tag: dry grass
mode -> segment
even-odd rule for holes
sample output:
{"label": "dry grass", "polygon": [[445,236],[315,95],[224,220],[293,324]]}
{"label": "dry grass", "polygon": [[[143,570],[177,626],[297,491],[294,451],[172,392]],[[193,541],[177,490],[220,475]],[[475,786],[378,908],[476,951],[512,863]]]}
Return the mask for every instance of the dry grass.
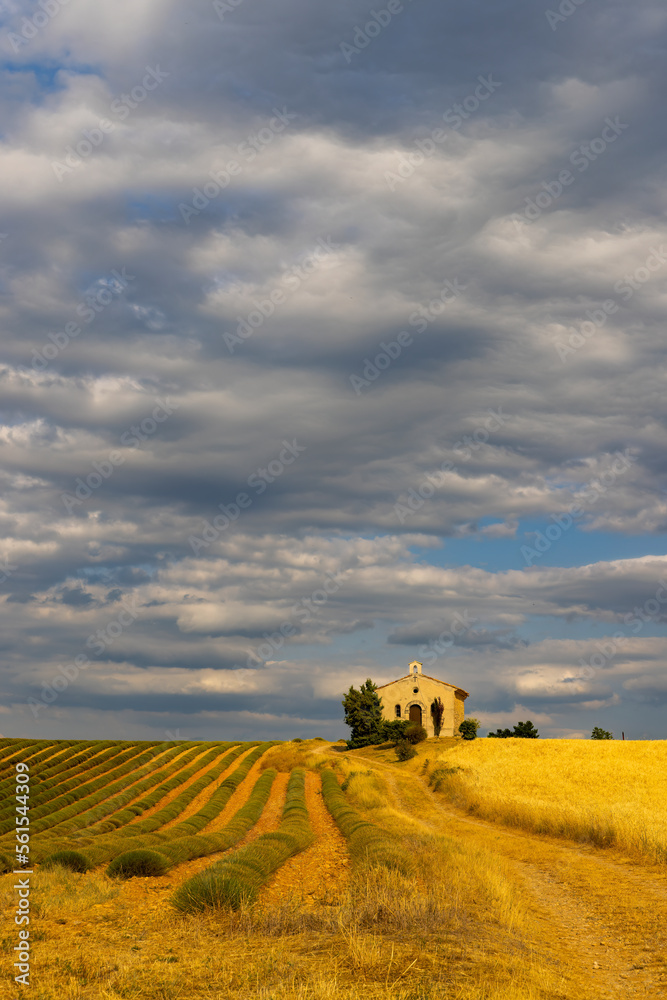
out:
{"label": "dry grass", "polygon": [[80,874],[58,866],[52,869],[40,869],[39,879],[33,880],[34,888],[31,894],[31,905],[37,918],[59,918],[80,915],[95,907],[109,902],[118,896],[118,884],[101,874],[94,873]]}
{"label": "dry grass", "polygon": [[[458,894],[458,911],[469,915],[474,942],[488,945],[487,992],[461,992],[460,997],[491,996],[506,973],[509,954],[517,976],[507,995],[514,996],[513,987],[523,982],[519,995],[578,998],[662,997],[667,995],[667,887],[663,866],[643,868],[609,853],[507,831],[443,808],[421,779],[428,754],[433,761],[433,746],[420,747],[420,759],[405,766],[378,761],[379,751],[368,751],[365,760],[346,758],[340,767],[348,774],[348,795],[360,810],[363,802],[376,804],[367,811],[367,818],[395,834],[413,836],[414,853],[422,873],[427,873],[429,860],[444,877],[443,890]],[[594,958],[602,962],[598,984],[590,982]],[[645,981],[635,987],[627,981],[629,973]],[[526,787],[522,768],[516,788]],[[462,923],[459,933],[467,933]]]}
{"label": "dry grass", "polygon": [[452,803],[479,817],[528,830],[616,848],[638,858],[659,863],[667,862],[667,743],[663,741],[628,741],[484,739],[463,743],[437,756],[430,745],[414,763],[414,769],[421,772],[420,758],[431,756],[430,775],[439,767],[461,767],[462,771],[442,775],[440,790]]}
{"label": "dry grass", "polygon": [[[516,968],[516,942],[485,942],[459,897],[446,899],[438,885],[417,893],[411,880],[391,877],[386,871],[365,873],[354,880],[341,903],[313,912],[286,902],[271,906],[242,907],[239,912],[181,917],[151,899],[150,886],[143,886],[143,899],[127,894],[102,876],[78,876],[62,872],[40,877],[38,935],[32,993],[36,1000],[160,1000],[342,1000],[480,1000],[546,1000],[560,994],[538,987],[546,969]],[[9,985],[10,939],[4,940],[2,997],[19,997],[18,990]]]}
{"label": "dry grass", "polygon": [[[415,858],[416,879],[382,869],[360,869],[327,906],[308,908],[289,898],[211,915],[175,915],[169,903],[169,891],[140,878],[119,886],[99,873],[39,872],[35,884],[39,961],[35,965],[34,1000],[244,1000],[514,1000],[547,1000],[561,995],[550,966],[533,958],[518,933],[526,918],[511,901],[511,887],[498,859],[433,832],[403,810],[382,775],[370,771],[350,777],[348,787],[355,805],[395,834]],[[9,984],[9,942],[6,938],[0,998],[21,995]],[[2,878],[6,909],[12,900],[12,875]]]}
{"label": "dry grass", "polygon": [[[463,815],[441,808],[442,795],[434,796],[417,777],[439,765],[462,766],[464,771],[444,776],[443,790],[467,807],[466,795],[479,792],[493,805],[493,795],[511,809],[515,803],[545,810],[562,802],[576,814],[575,794],[587,809],[622,803],[621,793],[610,799],[615,781],[625,782],[628,796],[631,770],[619,766],[621,746],[577,744],[571,752],[565,741],[510,741],[480,741],[443,751],[432,742],[419,747],[420,758],[406,764],[392,764],[390,751],[344,754],[315,753],[316,745],[287,745],[267,755],[267,764],[300,762],[334,763],[354,807],[371,822],[385,829],[413,860],[415,876],[361,866],[319,906],[304,906],[297,895],[265,896],[237,911],[184,915],[175,912],[169,901],[174,887],[201,861],[173,869],[165,879],[134,879],[119,885],[98,872],[37,871],[33,879],[35,961],[31,994],[34,1000],[597,1000],[603,996],[626,997],[626,992],[604,993],[590,983],[591,971],[571,949],[553,940],[552,928],[563,914],[526,893],[525,872],[557,872],[554,891],[566,883],[586,900],[598,900],[603,921],[613,904],[623,908],[612,915],[614,926],[628,929],[632,891],[616,892],[608,872],[601,879],[588,852],[580,857],[551,841],[503,833],[499,828],[471,822]],[[625,744],[647,782],[634,775],[635,807],[641,805],[644,783],[664,792],[651,803],[658,817],[665,808],[664,777],[652,771],[657,758],[641,756],[641,745]],[[22,996],[12,982],[13,925],[6,922],[0,964],[0,999]],[[659,907],[637,907],[637,941],[652,941],[646,919],[654,919],[656,942],[665,922]],[[0,876],[0,903],[8,914],[14,905],[13,875]],[[592,767],[601,788],[589,788],[588,774]],[[283,787],[288,778],[284,772],[276,782]],[[275,807],[260,822],[271,822]],[[555,772],[551,795],[549,769]],[[575,941],[582,927],[573,924]]]}
{"label": "dry grass", "polygon": [[268,750],[261,759],[260,770],[272,768],[280,772],[289,772],[295,768],[300,767],[310,768],[322,763],[322,758],[314,754],[312,749],[313,741],[306,742],[302,744],[288,743],[274,747]]}
{"label": "dry grass", "polygon": [[524,925],[525,913],[516,890],[515,881],[502,859],[488,851],[434,831],[429,821],[437,817],[424,795],[423,788],[415,785],[407,773],[391,776],[371,770],[361,771],[351,769],[346,781],[348,799],[372,821],[393,834],[397,841],[406,841],[418,872],[417,877],[423,886],[434,886],[443,895],[460,905],[463,899],[484,899],[489,914],[497,924],[509,933]]}

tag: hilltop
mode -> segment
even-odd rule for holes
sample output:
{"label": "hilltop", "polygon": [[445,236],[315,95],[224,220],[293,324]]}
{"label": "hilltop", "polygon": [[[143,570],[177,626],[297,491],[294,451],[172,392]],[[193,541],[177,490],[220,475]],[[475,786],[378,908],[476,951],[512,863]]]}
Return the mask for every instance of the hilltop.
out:
{"label": "hilltop", "polygon": [[[0,756],[7,806],[0,817],[0,850],[9,854],[15,845],[12,790],[17,760],[30,767],[33,973],[39,1000],[261,998],[265,1000],[368,1000],[502,1000],[660,997],[666,981],[667,878],[659,856],[665,842],[665,747],[664,743],[506,740],[465,742],[453,739],[420,743],[417,758],[400,764],[390,745],[351,751],[321,740],[286,743],[125,743],[109,741],[0,741]],[[130,846],[161,856],[165,868],[153,876],[112,877],[107,871]],[[2,997],[20,995],[12,980],[14,935],[4,938]],[[66,849],[86,859],[85,873],[50,864],[49,854]],[[15,903],[14,874],[3,875],[0,891],[8,912]]]}

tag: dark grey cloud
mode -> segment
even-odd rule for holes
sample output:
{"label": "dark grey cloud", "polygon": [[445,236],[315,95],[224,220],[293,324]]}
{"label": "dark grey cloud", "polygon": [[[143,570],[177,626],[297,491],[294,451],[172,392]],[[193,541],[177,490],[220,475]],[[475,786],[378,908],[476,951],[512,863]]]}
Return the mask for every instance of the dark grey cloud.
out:
{"label": "dark grey cloud", "polygon": [[[407,3],[375,37],[362,44],[371,9],[359,0],[320,9],[299,0],[245,0],[221,18],[212,3],[187,11],[174,3],[102,1],[92,11],[68,7],[15,52],[4,69],[0,262],[3,341],[0,369],[0,613],[4,646],[3,697],[34,734],[77,726],[136,734],[187,718],[192,733],[239,735],[257,723],[280,735],[338,718],[340,691],[371,673],[391,678],[420,647],[437,658],[431,668],[468,685],[491,722],[518,706],[539,711],[554,733],[578,732],[581,714],[658,704],[663,696],[654,647],[665,610],[651,606],[638,632],[627,621],[653,602],[664,572],[661,557],[621,558],[612,545],[602,562],[594,538],[644,539],[655,554],[666,531],[664,341],[667,241],[662,211],[666,11],[657,2],[584,4],[556,24],[528,0]],[[141,611],[36,721],[24,703],[133,604]],[[571,675],[609,629],[629,633],[603,671],[629,657],[626,675],[604,683]],[[256,673],[284,680],[283,687],[234,693],[225,686],[254,653]],[[546,536],[552,565],[577,531],[580,563],[557,567],[519,554]],[[477,619],[442,655],[432,646],[458,613]],[[442,542],[468,543],[464,556],[442,566]],[[584,507],[576,528],[555,528],[577,501]],[[488,663],[506,656],[507,680],[495,685]],[[544,621],[561,652],[544,661]],[[4,32],[19,32],[22,15],[3,11]],[[338,590],[325,592],[327,573],[342,577]],[[613,472],[620,453],[633,457],[624,472]],[[329,682],[308,683],[312,663]]]}
{"label": "dark grey cloud", "polygon": [[64,604],[75,607],[83,607],[93,603],[94,598],[88,593],[81,588],[71,588],[65,587],[60,594],[60,601]]}

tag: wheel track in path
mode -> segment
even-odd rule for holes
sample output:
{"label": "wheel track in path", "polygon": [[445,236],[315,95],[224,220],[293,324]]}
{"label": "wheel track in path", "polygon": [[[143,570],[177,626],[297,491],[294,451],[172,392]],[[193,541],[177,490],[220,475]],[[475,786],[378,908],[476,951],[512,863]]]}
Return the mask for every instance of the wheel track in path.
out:
{"label": "wheel track in path", "polygon": [[291,897],[302,903],[308,908],[330,904],[339,899],[347,886],[349,880],[350,862],[345,840],[328,811],[322,797],[320,774],[308,771],[305,776],[306,803],[315,841],[310,847],[289,859],[272,877],[260,893],[260,903],[271,906]]}
{"label": "wheel track in path", "polygon": [[[572,995],[588,1000],[665,1000],[667,993],[667,874],[663,866],[640,865],[627,857],[608,850],[520,830],[513,830],[466,814],[436,798],[423,778],[411,770],[400,773],[391,765],[363,757],[365,763],[382,773],[401,808],[432,830],[499,855],[508,864],[526,895],[522,897],[539,932],[533,945],[548,954],[552,963],[561,967],[572,988]],[[421,814],[416,817],[414,807],[406,804],[401,793],[399,779],[408,779],[421,789]]]}

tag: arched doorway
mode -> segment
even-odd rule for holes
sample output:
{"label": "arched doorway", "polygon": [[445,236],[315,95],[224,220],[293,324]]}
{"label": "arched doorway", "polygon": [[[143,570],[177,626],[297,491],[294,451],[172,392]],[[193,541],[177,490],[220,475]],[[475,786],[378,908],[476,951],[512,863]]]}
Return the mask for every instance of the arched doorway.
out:
{"label": "arched doorway", "polygon": [[422,724],[422,708],[418,705],[411,705],[409,709],[409,721],[417,723],[420,725]]}

